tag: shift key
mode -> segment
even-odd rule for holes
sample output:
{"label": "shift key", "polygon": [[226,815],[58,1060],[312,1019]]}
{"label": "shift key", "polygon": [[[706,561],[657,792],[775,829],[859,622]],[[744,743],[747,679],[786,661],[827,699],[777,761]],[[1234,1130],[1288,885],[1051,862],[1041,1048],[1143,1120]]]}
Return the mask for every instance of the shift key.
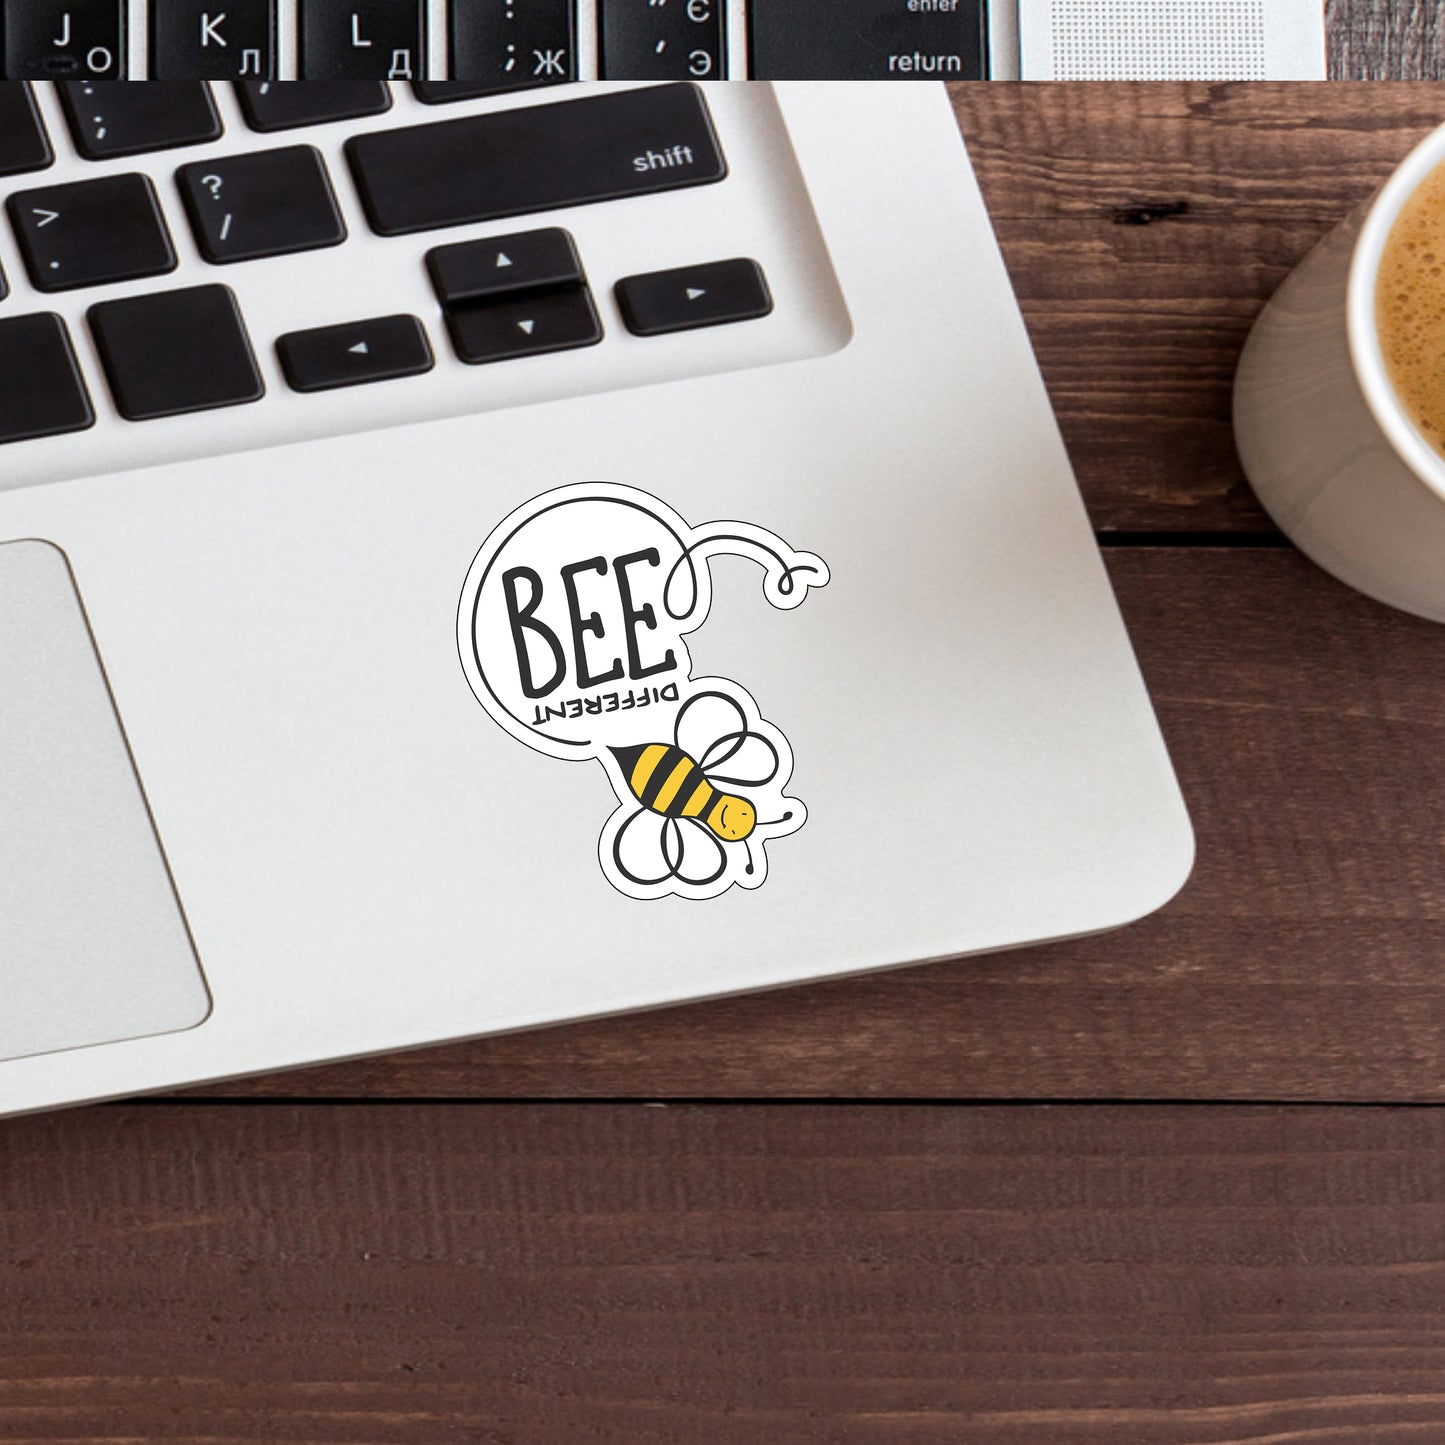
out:
{"label": "shift key", "polygon": [[371,228],[380,235],[398,235],[714,183],[726,177],[727,170],[703,95],[694,85],[676,84],[623,91],[372,133],[348,141],[347,154]]}

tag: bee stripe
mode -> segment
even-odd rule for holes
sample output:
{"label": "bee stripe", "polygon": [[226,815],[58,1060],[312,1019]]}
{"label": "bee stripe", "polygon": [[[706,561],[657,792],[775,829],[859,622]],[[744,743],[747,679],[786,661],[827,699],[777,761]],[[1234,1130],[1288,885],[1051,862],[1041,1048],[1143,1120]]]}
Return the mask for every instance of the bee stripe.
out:
{"label": "bee stripe", "polygon": [[657,812],[670,812],[670,806],[689,778],[696,770],[695,765],[689,757],[682,755],[666,778],[650,805]]}
{"label": "bee stripe", "polygon": [[667,745],[658,743],[647,746],[637,760],[630,778],[630,785],[634,794],[641,801],[646,802],[644,793],[654,773],[665,756],[673,750]]}
{"label": "bee stripe", "polygon": [[648,780],[643,788],[638,794],[639,799],[646,807],[662,811],[655,800],[666,785],[672,773],[679,764],[685,762],[691,765],[691,759],[676,746],[654,745],[663,747],[663,752],[653,767]]}
{"label": "bee stripe", "polygon": [[713,796],[715,791],[709,783],[704,780],[699,782],[697,786],[681,810],[679,816],[694,818],[701,816]]}

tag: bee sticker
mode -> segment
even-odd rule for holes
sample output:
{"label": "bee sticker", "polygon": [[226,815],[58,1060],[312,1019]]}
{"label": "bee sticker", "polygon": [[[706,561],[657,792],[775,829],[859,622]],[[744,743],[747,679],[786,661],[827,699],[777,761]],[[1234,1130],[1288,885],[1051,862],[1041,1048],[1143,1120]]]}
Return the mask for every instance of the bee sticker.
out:
{"label": "bee sticker", "polygon": [[709,559],[723,554],[744,557],[763,567],[763,595],[774,607],[790,611],[830,580],[827,564],[760,527],[730,521],[692,527],[654,496],[625,486],[599,483],[560,488],[532,500],[501,522],[478,553],[467,575],[458,615],[458,646],[466,678],[485,710],[512,737],[551,757],[600,763],[617,804],[602,826],[597,850],[604,876],[623,893],[643,900],[673,895],[695,899],[713,898],[734,886],[757,888],[767,878],[767,843],[797,831],[807,818],[803,802],[784,793],[794,767],[790,745],[743,687],[726,677],[695,678],[684,638],[705,622],[713,599]]}

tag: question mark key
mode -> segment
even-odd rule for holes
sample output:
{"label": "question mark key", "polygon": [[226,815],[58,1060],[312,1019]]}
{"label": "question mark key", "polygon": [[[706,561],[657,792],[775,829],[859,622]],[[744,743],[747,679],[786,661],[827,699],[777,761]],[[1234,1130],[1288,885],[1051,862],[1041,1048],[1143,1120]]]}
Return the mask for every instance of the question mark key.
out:
{"label": "question mark key", "polygon": [[208,263],[220,265],[334,246],[345,240],[347,234],[323,156],[315,147],[300,145],[193,163],[180,168],[176,176],[198,249]]}

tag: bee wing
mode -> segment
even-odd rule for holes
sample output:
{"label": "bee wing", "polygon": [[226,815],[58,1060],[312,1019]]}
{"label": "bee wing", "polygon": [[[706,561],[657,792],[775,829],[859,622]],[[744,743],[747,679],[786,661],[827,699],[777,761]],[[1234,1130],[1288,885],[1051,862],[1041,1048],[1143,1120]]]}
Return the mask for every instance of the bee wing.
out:
{"label": "bee wing", "polygon": [[673,876],[686,883],[698,886],[711,884],[721,877],[728,865],[728,856],[722,843],[705,827],[694,819],[668,820],[663,833],[664,849],[673,870]]}
{"label": "bee wing", "polygon": [[613,860],[620,874],[634,885],[648,886],[663,882],[673,876],[663,851],[661,833],[668,819],[647,809],[638,809],[626,819],[613,837],[612,846]]}
{"label": "bee wing", "polygon": [[769,782],[777,775],[780,765],[777,749],[763,736],[749,729],[747,716],[741,705],[729,695],[718,691],[706,691],[693,695],[679,712],[675,732],[677,746],[695,760],[706,776],[717,782],[741,786],[760,786]]}
{"label": "bee wing", "polygon": [[713,883],[723,875],[728,861],[723,845],[706,828],[692,820],[670,819],[646,809],[639,809],[623,822],[612,840],[613,861],[620,875],[637,886],[654,886],[674,879],[697,886]]}

